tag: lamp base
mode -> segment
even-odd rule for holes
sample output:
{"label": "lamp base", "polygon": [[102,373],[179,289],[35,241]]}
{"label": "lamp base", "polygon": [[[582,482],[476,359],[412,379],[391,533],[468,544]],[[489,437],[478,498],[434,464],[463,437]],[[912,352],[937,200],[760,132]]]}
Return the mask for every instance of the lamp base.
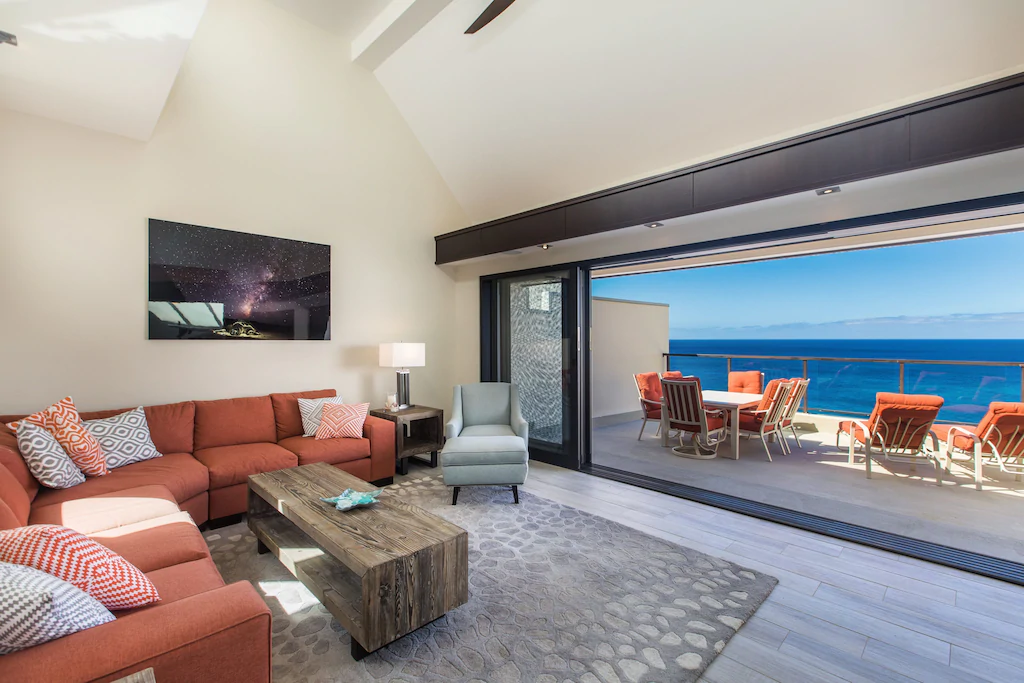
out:
{"label": "lamp base", "polygon": [[410,407],[410,394],[409,379],[410,373],[409,369],[399,369],[396,374],[397,376],[397,401],[399,409],[405,409]]}

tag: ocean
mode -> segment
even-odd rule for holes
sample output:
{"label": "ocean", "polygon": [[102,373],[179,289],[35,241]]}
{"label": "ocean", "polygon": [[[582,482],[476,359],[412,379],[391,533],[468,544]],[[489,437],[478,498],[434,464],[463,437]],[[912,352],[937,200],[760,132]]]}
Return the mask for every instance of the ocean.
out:
{"label": "ocean", "polygon": [[[802,340],[704,340],[670,339],[670,353],[683,353],[893,359],[907,359],[904,370],[904,393],[938,394],[946,400],[938,419],[949,422],[978,422],[991,401],[1022,401],[1022,371],[1019,364],[1024,364],[1024,340],[993,339],[917,340],[896,339]],[[811,380],[808,393],[808,407],[811,412],[857,414],[870,413],[877,391],[899,391],[899,365],[895,363],[876,363],[852,361],[807,361],[807,373]],[[671,357],[669,369],[699,376],[705,389],[727,389],[726,359]],[[732,359],[732,370],[758,370],[765,373],[765,381],[778,377],[797,377],[802,375],[802,361],[750,359]],[[923,362],[936,360],[991,361],[1017,363],[1010,367],[945,365]]]}

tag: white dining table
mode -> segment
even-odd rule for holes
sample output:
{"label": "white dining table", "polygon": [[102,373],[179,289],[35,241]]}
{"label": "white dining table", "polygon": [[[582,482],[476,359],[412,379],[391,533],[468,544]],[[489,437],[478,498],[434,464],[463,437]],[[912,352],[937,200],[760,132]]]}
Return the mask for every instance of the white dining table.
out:
{"label": "white dining table", "polygon": [[[702,397],[706,408],[717,409],[729,414],[729,437],[733,460],[739,460],[739,411],[744,408],[755,407],[760,403],[763,394],[709,390],[702,390]],[[662,446],[668,446],[668,439],[667,430],[662,430]]]}

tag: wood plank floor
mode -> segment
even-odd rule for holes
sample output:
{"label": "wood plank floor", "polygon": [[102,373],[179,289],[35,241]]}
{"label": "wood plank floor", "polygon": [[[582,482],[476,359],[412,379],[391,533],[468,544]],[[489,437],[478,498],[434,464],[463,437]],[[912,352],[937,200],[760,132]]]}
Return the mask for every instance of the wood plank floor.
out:
{"label": "wood plank floor", "polygon": [[[614,520],[650,534],[774,575],[781,581],[767,601],[731,641],[702,678],[707,683],[838,681],[865,682],[1024,681],[1024,588],[744,516],[600,478],[534,462],[524,490]],[[440,474],[439,470],[415,468],[409,475]]]}

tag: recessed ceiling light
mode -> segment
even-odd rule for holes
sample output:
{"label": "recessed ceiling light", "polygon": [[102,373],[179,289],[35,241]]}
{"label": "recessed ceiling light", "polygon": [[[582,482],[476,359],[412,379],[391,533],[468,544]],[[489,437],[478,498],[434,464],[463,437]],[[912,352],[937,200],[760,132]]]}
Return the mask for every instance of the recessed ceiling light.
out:
{"label": "recessed ceiling light", "polygon": [[660,222],[653,222],[645,224],[646,227],[651,228],[656,228],[663,227],[664,224]]}
{"label": "recessed ceiling light", "polygon": [[841,190],[840,186],[835,186],[816,190],[817,195],[821,196],[839,193]]}
{"label": "recessed ceiling light", "polygon": [[546,250],[550,249],[550,244],[543,244],[539,246],[541,249]]}
{"label": "recessed ceiling light", "polygon": [[18,45],[17,37],[13,34],[8,33],[0,30],[0,44],[6,43],[14,46]]}

